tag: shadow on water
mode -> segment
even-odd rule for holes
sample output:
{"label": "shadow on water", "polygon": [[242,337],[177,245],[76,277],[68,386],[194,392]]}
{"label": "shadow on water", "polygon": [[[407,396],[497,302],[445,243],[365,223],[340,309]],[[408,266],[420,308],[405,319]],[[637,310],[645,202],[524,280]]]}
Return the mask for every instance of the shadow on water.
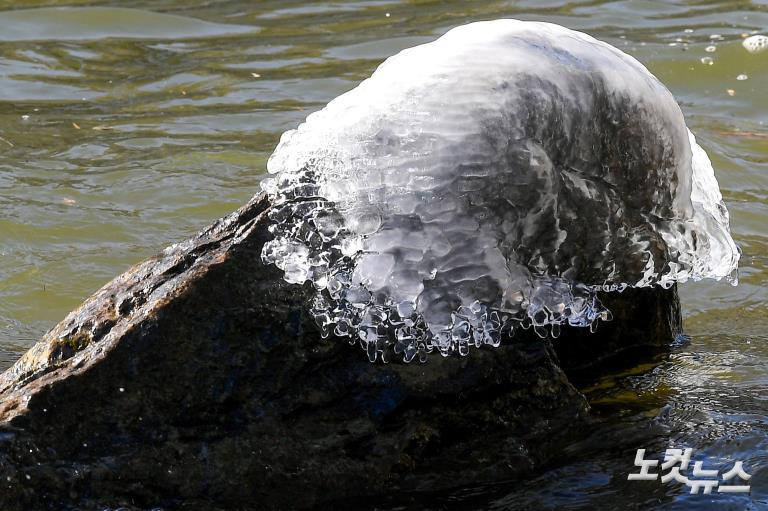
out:
{"label": "shadow on water", "polygon": [[[244,203],[257,189],[268,157],[281,134],[335,96],[355,86],[386,57],[408,46],[431,40],[457,24],[506,16],[549,21],[594,34],[640,59],[674,92],[698,140],[711,155],[730,212],[735,237],[743,250],[741,284],[705,283],[682,285],[681,300],[690,342],[673,346],[667,357],[649,358],[608,374],[583,375],[578,379],[596,414],[590,429],[577,433],[550,467],[517,484],[497,483],[435,495],[387,496],[377,500],[377,508],[498,509],[768,509],[768,351],[766,347],[768,283],[768,117],[768,53],[750,55],[740,46],[743,36],[768,28],[768,7],[764,2],[504,1],[475,2],[411,0],[317,2],[295,1],[161,1],[105,2],[98,8],[83,0],[0,1],[0,368],[6,367],[59,319],[114,275]],[[689,495],[679,485],[627,480],[638,447],[657,458],[670,446],[695,448],[694,458],[722,471],[740,459],[751,476],[751,495]]]}

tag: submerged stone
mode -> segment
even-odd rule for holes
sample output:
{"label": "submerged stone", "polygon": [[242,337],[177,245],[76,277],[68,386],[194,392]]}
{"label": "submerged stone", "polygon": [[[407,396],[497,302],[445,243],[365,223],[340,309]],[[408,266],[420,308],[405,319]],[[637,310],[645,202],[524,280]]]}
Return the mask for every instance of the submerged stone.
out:
{"label": "submerged stone", "polygon": [[603,296],[617,317],[590,336],[587,330],[565,326],[556,346],[527,329],[496,349],[479,349],[469,357],[433,357],[425,364],[371,364],[359,352],[338,339],[323,340],[307,308],[315,289],[285,283],[278,268],[263,265],[259,257],[269,234],[271,204],[262,196],[185,242],[173,246],[115,279],[82,304],[0,377],[0,508],[7,511],[38,509],[298,509],[323,504],[346,508],[348,500],[395,492],[442,489],[523,477],[560,453],[564,442],[589,423],[587,403],[560,367],[588,372],[590,363],[622,355],[628,349],[661,350],[679,332],[680,320],[675,289],[650,288]]}

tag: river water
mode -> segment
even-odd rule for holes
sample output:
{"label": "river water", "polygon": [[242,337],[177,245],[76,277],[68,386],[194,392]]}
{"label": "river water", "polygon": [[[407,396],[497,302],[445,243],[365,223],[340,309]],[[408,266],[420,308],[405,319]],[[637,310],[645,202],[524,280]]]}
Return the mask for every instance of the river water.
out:
{"label": "river water", "polygon": [[[401,496],[388,507],[450,509],[768,509],[768,213],[768,52],[752,55],[741,48],[742,37],[753,32],[768,33],[768,2],[552,1],[356,1],[348,2],[172,0],[125,2],[94,8],[87,1],[0,0],[0,369],[7,367],[46,331],[106,281],[170,243],[184,239],[213,220],[242,204],[257,191],[264,165],[280,134],[339,94],[355,86],[385,58],[403,48],[429,41],[460,23],[502,17],[550,21],[590,33],[637,57],[674,92],[700,144],[710,153],[731,215],[733,233],[743,252],[739,287],[722,282],[689,284],[680,289],[689,340],[674,347],[671,355],[583,385],[601,425],[570,447],[549,467],[521,483],[466,488],[450,494]],[[751,475],[751,494],[689,495],[681,485],[627,480],[638,447],[657,459],[667,447],[694,447],[694,459],[725,472],[738,459]]]}

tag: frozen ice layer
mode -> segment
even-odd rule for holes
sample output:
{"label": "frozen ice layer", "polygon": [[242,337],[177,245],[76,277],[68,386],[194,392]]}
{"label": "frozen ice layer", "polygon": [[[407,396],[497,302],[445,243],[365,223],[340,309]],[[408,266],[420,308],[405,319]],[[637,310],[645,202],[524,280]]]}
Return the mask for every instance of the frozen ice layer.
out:
{"label": "frozen ice layer", "polygon": [[400,353],[407,361],[434,351],[465,354],[470,346],[495,345],[518,327],[532,327],[541,335],[558,335],[561,324],[593,328],[610,314],[595,297],[596,290],[621,291],[628,287],[665,286],[691,279],[734,277],[740,253],[729,234],[728,217],[710,161],[686,126],[680,109],[669,91],[638,61],[604,42],[557,25],[511,20],[472,23],[452,30],[432,43],[407,49],[385,61],[370,78],[308,117],[298,128],[284,133],[267,166],[272,176],[262,184],[275,206],[272,213],[274,239],[265,245],[262,259],[283,269],[288,283],[312,282],[319,292],[311,310],[324,332],[348,337],[364,346],[372,360]]}

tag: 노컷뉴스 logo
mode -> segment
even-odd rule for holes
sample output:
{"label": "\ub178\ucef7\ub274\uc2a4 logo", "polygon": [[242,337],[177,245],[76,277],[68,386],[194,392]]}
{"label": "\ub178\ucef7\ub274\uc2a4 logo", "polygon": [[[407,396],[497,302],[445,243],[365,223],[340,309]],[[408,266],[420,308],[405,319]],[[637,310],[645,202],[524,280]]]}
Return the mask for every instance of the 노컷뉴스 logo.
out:
{"label": "\ub178\ucef7\ub274\uc2a4 logo", "polygon": [[[688,448],[684,449],[667,449],[664,456],[664,460],[659,468],[663,473],[660,478],[661,482],[666,484],[672,481],[690,486],[690,494],[697,494],[701,491],[705,494],[711,494],[716,487],[718,493],[750,493],[750,485],[734,484],[739,482],[733,480],[737,478],[744,482],[748,481],[752,477],[744,469],[742,461],[735,461],[732,467],[718,478],[720,472],[716,469],[704,469],[704,461],[694,461],[692,471],[688,473],[693,449]],[[653,481],[659,478],[659,473],[651,472],[659,466],[659,459],[645,459],[646,449],[637,449],[634,465],[641,468],[639,473],[630,473],[627,479],[631,481]]]}

